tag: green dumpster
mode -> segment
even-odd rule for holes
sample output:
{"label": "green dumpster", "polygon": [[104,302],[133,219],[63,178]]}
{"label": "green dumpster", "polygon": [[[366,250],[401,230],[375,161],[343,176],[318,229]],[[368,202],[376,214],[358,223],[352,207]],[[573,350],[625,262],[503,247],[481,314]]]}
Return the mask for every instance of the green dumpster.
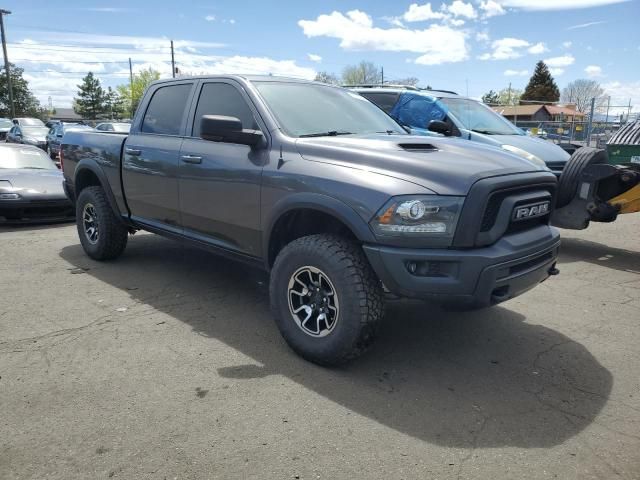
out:
{"label": "green dumpster", "polygon": [[607,142],[607,150],[610,164],[640,164],[640,120],[637,121],[628,123],[620,128]]}

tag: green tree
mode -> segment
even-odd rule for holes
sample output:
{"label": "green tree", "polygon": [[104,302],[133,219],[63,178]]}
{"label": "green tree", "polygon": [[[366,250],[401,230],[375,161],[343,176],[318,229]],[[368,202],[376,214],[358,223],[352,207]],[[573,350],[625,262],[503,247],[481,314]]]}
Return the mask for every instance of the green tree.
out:
{"label": "green tree", "polygon": [[557,102],[560,97],[560,92],[547,66],[543,61],[539,61],[536,65],[534,73],[530,79],[520,100],[524,100],[546,102]]}
{"label": "green tree", "polygon": [[374,63],[366,61],[362,61],[358,64],[345,67],[342,74],[342,81],[345,85],[368,84],[377,84],[381,82],[381,73],[379,68]]}
{"label": "green tree", "polygon": [[[15,66],[14,64],[9,64],[9,69],[11,80],[15,111],[16,116],[44,117],[45,111],[41,106],[38,100],[29,89],[28,83],[23,77],[23,69]],[[0,73],[0,116],[5,117],[9,117],[11,113],[6,77],[4,69]]]}
{"label": "green tree", "polygon": [[322,71],[317,73],[315,78],[313,79],[316,81],[328,84],[336,85],[340,85],[340,81],[336,75],[325,71]]}
{"label": "green tree", "polygon": [[482,102],[489,105],[495,105],[499,103],[499,99],[498,94],[492,90],[490,90],[490,91],[482,96]]}
{"label": "green tree", "polygon": [[116,89],[122,100],[132,118],[147,87],[154,81],[160,79],[160,73],[152,68],[142,70],[133,76],[133,80],[132,84],[129,83],[116,86]]}
{"label": "green tree", "polygon": [[112,119],[121,119],[128,115],[128,102],[125,101],[118,92],[110,87],[109,86],[104,96],[105,102],[105,113]]}
{"label": "green tree", "polygon": [[89,72],[83,79],[83,83],[78,86],[78,90],[77,97],[74,98],[74,104],[73,108],[76,113],[84,118],[91,119],[95,119],[104,114],[106,110],[105,99],[105,93],[98,78],[94,76],[93,72]]}

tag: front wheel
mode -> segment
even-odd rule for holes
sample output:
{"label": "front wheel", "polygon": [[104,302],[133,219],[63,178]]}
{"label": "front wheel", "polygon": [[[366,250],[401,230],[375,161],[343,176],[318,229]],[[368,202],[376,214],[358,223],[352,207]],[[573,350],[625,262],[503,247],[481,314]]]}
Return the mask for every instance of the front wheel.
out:
{"label": "front wheel", "polygon": [[320,234],[300,238],[285,246],[276,259],[271,273],[270,286],[271,307],[279,330],[290,347],[303,358],[321,365],[337,365],[351,360],[362,354],[372,343],[376,336],[378,325],[384,313],[382,288],[359,245],[339,236]]}
{"label": "front wheel", "polygon": [[102,187],[92,186],[82,190],[76,202],[76,220],[79,237],[83,248],[90,257],[96,260],[108,260],[117,258],[125,249],[128,237],[128,232],[126,227],[115,214],[109,203]]}

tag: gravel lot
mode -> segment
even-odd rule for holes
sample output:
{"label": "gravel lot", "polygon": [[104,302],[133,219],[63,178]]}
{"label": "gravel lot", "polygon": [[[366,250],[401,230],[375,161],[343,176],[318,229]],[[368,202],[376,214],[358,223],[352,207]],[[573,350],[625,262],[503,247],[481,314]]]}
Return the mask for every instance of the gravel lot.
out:
{"label": "gravel lot", "polygon": [[269,315],[265,278],[262,274],[150,234],[135,234],[121,260],[98,264],[83,254],[73,225],[0,227],[0,478],[69,479],[201,479],[210,478],[303,479],[560,478],[640,478],[640,215],[631,215],[611,225],[595,225],[583,232],[565,232],[559,275],[520,298],[481,312],[449,313],[419,302],[397,302],[389,306],[380,340],[366,357],[342,369],[327,370],[302,361],[286,347]]}

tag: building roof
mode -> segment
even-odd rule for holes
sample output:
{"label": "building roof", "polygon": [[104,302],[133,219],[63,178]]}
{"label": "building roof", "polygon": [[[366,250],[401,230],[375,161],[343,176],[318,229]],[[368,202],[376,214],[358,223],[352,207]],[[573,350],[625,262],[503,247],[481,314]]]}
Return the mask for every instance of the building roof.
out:
{"label": "building roof", "polygon": [[56,108],[55,114],[51,115],[49,119],[58,120],[81,120],[84,118],[79,115],[71,108]]}
{"label": "building roof", "polygon": [[576,111],[575,108],[568,106],[542,105],[517,105],[513,106],[496,106],[492,107],[494,111],[503,115],[504,116],[534,116],[539,110],[544,109],[546,110],[548,114],[553,116],[558,115],[585,117],[584,113]]}

